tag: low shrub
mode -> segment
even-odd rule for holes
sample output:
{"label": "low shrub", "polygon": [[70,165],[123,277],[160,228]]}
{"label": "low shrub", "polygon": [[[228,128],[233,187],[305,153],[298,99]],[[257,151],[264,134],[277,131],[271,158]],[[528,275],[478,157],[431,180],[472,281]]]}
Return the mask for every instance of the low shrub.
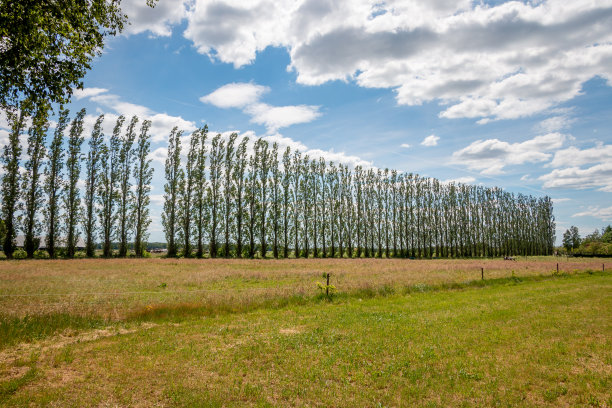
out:
{"label": "low shrub", "polygon": [[18,249],[14,251],[12,255],[14,259],[26,259],[27,257],[27,253],[25,250],[21,249]]}
{"label": "low shrub", "polygon": [[83,259],[87,257],[86,252],[82,251],[77,251],[76,253],[75,251],[74,258],[77,259]]}
{"label": "low shrub", "polygon": [[34,253],[34,258],[37,259],[49,259],[50,257],[47,251],[45,250],[36,250]]}

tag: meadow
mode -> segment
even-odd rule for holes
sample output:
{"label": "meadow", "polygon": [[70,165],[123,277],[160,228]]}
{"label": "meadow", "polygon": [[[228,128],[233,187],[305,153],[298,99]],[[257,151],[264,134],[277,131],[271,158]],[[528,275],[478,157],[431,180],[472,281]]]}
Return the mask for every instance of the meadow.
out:
{"label": "meadow", "polygon": [[[0,262],[0,405],[9,406],[455,406],[612,406],[612,273],[602,270],[602,260],[531,257],[510,261],[491,259],[440,260],[350,259],[304,260],[193,260],[189,259],[45,260]],[[327,272],[337,292],[330,300],[316,286]]]}

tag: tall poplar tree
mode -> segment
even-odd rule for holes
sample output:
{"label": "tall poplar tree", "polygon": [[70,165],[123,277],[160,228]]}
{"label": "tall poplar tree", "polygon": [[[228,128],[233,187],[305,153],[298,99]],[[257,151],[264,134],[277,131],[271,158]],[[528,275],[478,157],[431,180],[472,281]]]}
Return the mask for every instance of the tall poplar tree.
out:
{"label": "tall poplar tree", "polygon": [[55,258],[56,254],[56,246],[60,233],[60,223],[59,216],[61,196],[64,182],[62,172],[64,161],[64,152],[63,148],[64,132],[67,126],[69,111],[61,109],[48,154],[48,160],[45,168],[44,191],[47,198],[47,202],[44,211],[44,221],[47,227],[46,234],[46,240],[47,252],[51,258]]}
{"label": "tall poplar tree", "polygon": [[289,254],[290,229],[289,220],[290,222],[291,198],[291,193],[290,189],[292,177],[291,162],[291,148],[287,146],[282,159],[283,166],[282,189],[283,198],[282,199],[283,236],[283,258],[288,258]]}
{"label": "tall poplar tree", "polygon": [[42,161],[43,161],[46,153],[45,144],[46,134],[49,124],[47,119],[49,106],[42,105],[37,107],[35,114],[32,119],[32,125],[29,130],[28,135],[28,150],[27,148],[28,159],[25,164],[26,171],[24,175],[23,187],[25,200],[24,229],[25,236],[24,247],[27,254],[28,258],[32,258],[40,243],[38,237],[42,229],[37,213],[43,202],[43,187],[40,181]]}
{"label": "tall poplar tree", "polygon": [[233,225],[234,211],[234,200],[236,191],[236,187],[234,179],[234,168],[235,164],[234,159],[236,154],[234,144],[238,136],[237,133],[232,133],[229,138],[226,144],[224,158],[224,162],[225,166],[223,191],[224,199],[224,240],[222,253],[224,257],[228,258],[230,255],[230,233]]}
{"label": "tall poplar tree", "polygon": [[273,255],[276,260],[279,256],[279,248],[280,222],[281,202],[280,204],[281,194],[281,172],[279,167],[278,150],[278,143],[274,142],[272,148],[270,162],[271,170],[272,174],[271,178],[272,184],[271,199],[272,203],[271,208],[272,225],[273,239]]}
{"label": "tall poplar tree", "polygon": [[181,143],[180,138],[183,132],[174,127],[171,132],[169,139],[166,162],[165,163],[165,174],[166,182],[164,186],[164,206],[162,216],[162,223],[166,237],[167,243],[167,257],[176,257],[178,253],[176,243],[176,235],[178,227],[178,215],[177,207],[179,196],[179,188],[183,177],[183,172],[180,166],[180,161]]}
{"label": "tall poplar tree", "polygon": [[196,163],[196,171],[195,175],[196,181],[194,188],[195,220],[196,224],[196,257],[201,258],[204,256],[204,243],[206,228],[208,217],[208,210],[206,191],[207,191],[206,168],[206,161],[207,147],[206,142],[209,128],[205,126],[200,129],[199,144]]}
{"label": "tall poplar tree", "polygon": [[235,189],[236,187],[236,227],[235,231],[236,241],[236,253],[237,257],[242,258],[243,254],[243,233],[244,227],[243,223],[245,212],[244,202],[245,198],[246,170],[248,165],[247,148],[249,138],[245,136],[242,139],[236,151],[236,163],[233,174]]}
{"label": "tall poplar tree", "polygon": [[150,199],[149,194],[151,190],[151,184],[153,173],[153,169],[151,166],[151,161],[148,157],[150,150],[150,141],[151,137],[148,132],[151,125],[151,120],[145,120],[142,125],[135,154],[136,158],[136,162],[134,166],[133,174],[136,184],[136,190],[134,195],[133,212],[133,218],[135,226],[135,239],[134,243],[135,255],[142,258],[145,248],[145,243],[148,237],[147,230],[151,222],[149,209]]}
{"label": "tall poplar tree", "polygon": [[83,134],[83,120],[86,112],[85,109],[81,109],[71,123],[69,134],[66,165],[67,173],[67,182],[64,189],[63,197],[65,213],[66,254],[69,259],[74,257],[79,237],[78,225],[80,221],[81,214],[80,207],[80,191],[78,185],[81,169],[82,154],[81,153],[81,147],[84,140]]}
{"label": "tall poplar tree", "polygon": [[211,141],[211,149],[209,159],[209,175],[208,196],[210,208],[210,232],[209,253],[212,258],[218,257],[218,236],[219,224],[221,217],[221,185],[224,142],[221,138],[221,134],[217,134]]}
{"label": "tall poplar tree", "polygon": [[100,180],[98,191],[99,208],[98,213],[101,225],[101,232],[103,257],[111,257],[113,253],[112,248],[112,240],[117,230],[116,222],[117,218],[118,191],[119,171],[119,154],[121,143],[121,129],[125,120],[125,116],[120,115],[116,122],[108,146],[102,144],[100,152],[101,157]]}
{"label": "tall poplar tree", "polygon": [[255,239],[258,217],[258,198],[259,184],[258,180],[259,152],[260,144],[255,141],[254,148],[254,153],[249,158],[248,174],[246,184],[246,198],[248,207],[247,210],[248,218],[247,231],[249,243],[248,252],[249,258],[254,258],[255,252]]}
{"label": "tall poplar tree", "polygon": [[97,198],[97,190],[99,182],[101,151],[101,147],[104,142],[104,136],[102,130],[102,124],[104,119],[104,115],[100,115],[95,124],[88,144],[89,150],[86,160],[86,176],[85,199],[85,210],[84,225],[86,252],[86,257],[93,257],[95,253],[95,235],[96,231],[95,218],[95,205]]}
{"label": "tall poplar tree", "polygon": [[20,134],[24,127],[25,117],[23,109],[18,114],[7,110],[7,115],[11,128],[8,142],[3,151],[2,160],[4,173],[2,179],[2,215],[6,232],[3,244],[3,249],[7,258],[11,259],[15,249],[14,242],[16,235],[17,225],[17,220],[16,213],[19,199],[20,183],[19,163],[21,156],[22,149],[19,138]]}
{"label": "tall poplar tree", "polygon": [[119,206],[118,210],[119,226],[118,236],[119,240],[119,251],[118,256],[123,257],[127,256],[129,235],[131,227],[130,210],[130,203],[132,202],[130,177],[135,156],[132,148],[136,135],[135,127],[139,120],[137,116],[133,116],[121,141],[121,147],[119,153]]}
{"label": "tall poplar tree", "polygon": [[187,153],[187,160],[185,164],[184,177],[180,178],[179,193],[179,201],[178,199],[179,211],[178,215],[180,226],[179,235],[183,244],[183,256],[187,258],[192,257],[192,252],[191,237],[193,230],[194,190],[194,186],[197,181],[197,159],[200,142],[200,130],[195,130],[191,136],[189,149]]}
{"label": "tall poplar tree", "polygon": [[260,154],[259,167],[259,195],[258,199],[260,206],[259,224],[260,230],[260,257],[265,259],[267,250],[267,239],[266,241],[268,223],[267,216],[269,205],[269,194],[268,183],[270,168],[270,154],[268,142],[260,138],[257,142],[260,146],[259,150]]}

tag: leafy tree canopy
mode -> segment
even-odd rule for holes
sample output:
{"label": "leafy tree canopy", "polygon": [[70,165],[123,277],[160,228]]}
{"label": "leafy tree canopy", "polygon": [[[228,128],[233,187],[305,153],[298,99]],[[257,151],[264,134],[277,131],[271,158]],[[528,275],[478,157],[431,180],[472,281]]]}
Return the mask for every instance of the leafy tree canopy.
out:
{"label": "leafy tree canopy", "polygon": [[[121,32],[128,17],[122,13],[119,0],[0,0],[0,106],[4,109],[14,107],[27,108],[31,106],[40,106],[43,102],[64,103],[69,101],[73,88],[82,88],[81,79],[91,67],[91,60],[102,52],[104,37]],[[147,0],[148,6],[154,6],[155,0]]]}

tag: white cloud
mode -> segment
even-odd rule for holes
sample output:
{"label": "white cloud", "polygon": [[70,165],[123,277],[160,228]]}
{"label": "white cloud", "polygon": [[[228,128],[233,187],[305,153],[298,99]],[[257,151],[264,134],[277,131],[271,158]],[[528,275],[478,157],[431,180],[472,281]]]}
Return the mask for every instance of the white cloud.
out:
{"label": "white cloud", "polygon": [[152,204],[155,205],[159,205],[159,206],[163,205],[165,201],[164,199],[164,195],[162,194],[150,194],[149,196]]}
{"label": "white cloud", "polygon": [[269,91],[268,87],[263,86],[250,83],[230,83],[219,88],[207,95],[200,98],[200,101],[204,103],[209,103],[220,108],[243,108],[254,103],[258,102],[261,96]]}
{"label": "white cloud", "polygon": [[599,164],[584,169],[579,167],[571,167],[560,169],[555,169],[551,172],[538,178],[543,182],[543,187],[548,188],[564,188],[581,190],[585,189],[596,188],[601,191],[612,192],[612,161]]}
{"label": "white cloud", "polygon": [[568,202],[572,200],[569,198],[552,198],[552,200],[555,204],[564,202]]}
{"label": "white cloud", "polygon": [[602,208],[598,206],[592,206],[586,211],[574,214],[572,217],[576,217],[591,216],[600,219],[605,222],[612,221],[612,206],[606,208]]}
{"label": "white cloud", "polygon": [[89,98],[103,93],[106,93],[108,90],[104,88],[100,88],[90,87],[92,88],[77,89],[73,89],[73,96],[78,100],[85,98]]}
{"label": "white cloud", "polygon": [[563,130],[569,128],[574,121],[576,120],[565,115],[560,115],[558,116],[554,116],[546,119],[542,121],[538,124],[538,129],[545,132],[554,132]]}
{"label": "white cloud", "polygon": [[411,148],[411,145],[406,143],[404,143],[400,145],[400,147],[408,149],[409,148]]}
{"label": "white cloud", "polygon": [[307,123],[312,121],[320,116],[317,106],[300,105],[294,106],[272,106],[261,103],[248,106],[245,112],[252,116],[252,122],[264,125],[270,130],[274,131],[280,128],[302,123]]}
{"label": "white cloud", "polygon": [[[270,46],[287,47],[291,57],[290,69],[296,70],[298,83],[315,85],[334,80],[355,80],[359,86],[394,89],[398,104],[417,105],[437,99],[444,107],[439,116],[446,118],[475,118],[483,121],[523,117],[545,111],[578,95],[585,81],[598,76],[610,82],[612,78],[612,0],[575,0],[571,2],[556,0],[526,2],[512,1],[491,5],[469,0],[449,1],[388,0],[384,2],[365,0],[338,2],[326,0],[232,0],[218,1],[196,0],[186,13],[187,25],[184,36],[193,42],[199,52],[237,67],[252,63],[258,52]],[[559,131],[564,124],[551,120],[544,124],[546,131]]]}
{"label": "white cloud", "polygon": [[162,0],[157,2],[154,8],[148,7],[145,0],[122,0],[121,5],[122,11],[127,14],[129,22],[125,29],[125,34],[137,34],[147,32],[156,36],[170,36],[172,33],[172,26],[182,21],[187,15],[187,1],[183,0]]}
{"label": "white cloud", "polygon": [[268,132],[274,132],[281,128],[290,126],[296,124],[307,123],[312,121],[320,116],[319,107],[310,105],[301,105],[273,106],[259,102],[262,95],[270,90],[268,87],[250,83],[231,83],[220,87],[211,93],[199,99],[204,103],[209,103],[221,108],[242,108],[245,113],[251,116],[251,122],[263,125],[267,128]]}
{"label": "white cloud", "polygon": [[466,176],[464,177],[460,177],[441,181],[441,183],[446,184],[452,184],[450,183],[459,184],[471,184],[475,182],[476,178],[470,176]]}
{"label": "white cloud", "polygon": [[597,142],[595,147],[582,150],[574,146],[556,152],[553,159],[548,166],[556,168],[549,173],[539,177],[539,180],[544,181],[543,186],[549,188],[567,188],[580,190],[593,188],[608,192],[612,192],[612,145],[605,145],[601,142]]}
{"label": "white cloud", "polygon": [[545,135],[537,136],[532,139],[523,142],[515,143],[510,143],[497,139],[477,140],[466,147],[453,153],[452,157],[453,163],[464,165],[473,170],[481,171],[482,174],[502,174],[505,166],[510,165],[517,165],[527,163],[534,163],[547,161],[551,158],[552,154],[547,152],[560,148],[566,139],[565,135],[558,133],[552,133]]}
{"label": "white cloud", "polygon": [[612,162],[612,144],[608,145],[604,145],[602,142],[598,142],[595,147],[581,150],[576,147],[572,146],[562,150],[557,151],[550,165],[553,167],[578,166],[595,163],[602,163],[607,161]]}
{"label": "white cloud", "polygon": [[438,140],[441,138],[433,134],[428,136],[420,143],[423,146],[429,146],[427,147],[435,146],[438,144]]}
{"label": "white cloud", "polygon": [[[105,113],[105,118],[103,124],[103,130],[106,136],[112,133],[115,123],[119,115],[125,115],[127,122],[131,116],[137,115],[141,122],[147,119],[151,120],[151,127],[149,132],[153,141],[156,142],[163,141],[167,139],[173,127],[177,126],[181,130],[188,132],[192,132],[197,129],[195,123],[184,119],[180,116],[174,116],[163,113],[156,112],[147,107],[123,101],[118,95],[97,92],[89,96],[89,100],[96,103],[106,110],[110,110],[112,113]],[[89,136],[98,116],[86,115],[84,122],[84,135]]]}

